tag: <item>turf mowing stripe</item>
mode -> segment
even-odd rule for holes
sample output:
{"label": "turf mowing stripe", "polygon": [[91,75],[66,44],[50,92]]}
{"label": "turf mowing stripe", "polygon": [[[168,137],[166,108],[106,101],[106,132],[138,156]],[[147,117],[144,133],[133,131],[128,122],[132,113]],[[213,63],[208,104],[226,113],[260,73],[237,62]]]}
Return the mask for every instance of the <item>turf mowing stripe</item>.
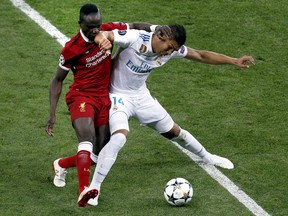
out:
{"label": "turf mowing stripe", "polygon": [[[215,180],[221,185],[240,202],[249,210],[256,216],[271,216],[261,207],[242,190],[237,186],[228,178],[215,167],[210,165],[208,165],[201,163],[199,157],[188,151],[176,143],[174,143],[179,149],[187,155],[202,168]],[[22,0],[10,0],[14,5],[14,6],[18,8],[39,25],[43,29],[53,38],[54,38],[63,46],[69,39],[47,20],[43,17],[26,3]]]}

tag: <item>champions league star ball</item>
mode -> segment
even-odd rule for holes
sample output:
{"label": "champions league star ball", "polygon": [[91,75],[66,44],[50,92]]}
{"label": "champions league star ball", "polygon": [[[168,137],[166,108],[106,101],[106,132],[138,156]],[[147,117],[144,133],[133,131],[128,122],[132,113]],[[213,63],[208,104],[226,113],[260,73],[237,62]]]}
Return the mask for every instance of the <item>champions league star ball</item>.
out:
{"label": "champions league star ball", "polygon": [[164,189],[164,196],[167,202],[172,205],[175,206],[182,206],[191,201],[193,194],[193,190],[192,186],[186,179],[182,178],[174,178],[167,182],[167,183]]}

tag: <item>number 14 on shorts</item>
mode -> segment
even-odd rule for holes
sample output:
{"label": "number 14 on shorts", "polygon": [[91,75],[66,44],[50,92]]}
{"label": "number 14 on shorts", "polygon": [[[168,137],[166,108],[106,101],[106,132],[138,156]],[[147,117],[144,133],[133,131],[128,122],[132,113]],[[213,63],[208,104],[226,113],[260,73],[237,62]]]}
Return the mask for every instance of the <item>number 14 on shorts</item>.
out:
{"label": "number 14 on shorts", "polygon": [[115,105],[120,105],[118,104],[124,105],[123,99],[121,98],[122,97],[118,98],[114,96],[112,98],[112,104]]}
{"label": "number 14 on shorts", "polygon": [[120,97],[121,98],[115,96],[111,97],[112,107],[112,109],[113,111],[118,110],[118,106],[124,105],[123,99]]}

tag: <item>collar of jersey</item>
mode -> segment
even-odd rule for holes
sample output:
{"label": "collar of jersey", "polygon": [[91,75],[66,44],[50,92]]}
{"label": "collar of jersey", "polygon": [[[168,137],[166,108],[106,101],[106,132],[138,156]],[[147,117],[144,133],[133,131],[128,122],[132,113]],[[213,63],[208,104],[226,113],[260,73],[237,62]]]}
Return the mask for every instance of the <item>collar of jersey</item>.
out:
{"label": "collar of jersey", "polygon": [[80,33],[82,37],[87,43],[90,42],[91,44],[91,41],[83,34],[82,29],[80,29]]}

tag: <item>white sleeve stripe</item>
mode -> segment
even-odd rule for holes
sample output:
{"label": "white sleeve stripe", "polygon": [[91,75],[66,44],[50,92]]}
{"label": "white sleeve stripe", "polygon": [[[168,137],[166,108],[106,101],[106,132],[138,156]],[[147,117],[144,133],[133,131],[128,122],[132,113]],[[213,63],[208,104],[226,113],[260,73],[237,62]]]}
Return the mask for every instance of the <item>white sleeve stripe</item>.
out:
{"label": "white sleeve stripe", "polygon": [[59,67],[63,69],[64,70],[69,71],[71,69],[69,68],[68,68],[59,63]]}

